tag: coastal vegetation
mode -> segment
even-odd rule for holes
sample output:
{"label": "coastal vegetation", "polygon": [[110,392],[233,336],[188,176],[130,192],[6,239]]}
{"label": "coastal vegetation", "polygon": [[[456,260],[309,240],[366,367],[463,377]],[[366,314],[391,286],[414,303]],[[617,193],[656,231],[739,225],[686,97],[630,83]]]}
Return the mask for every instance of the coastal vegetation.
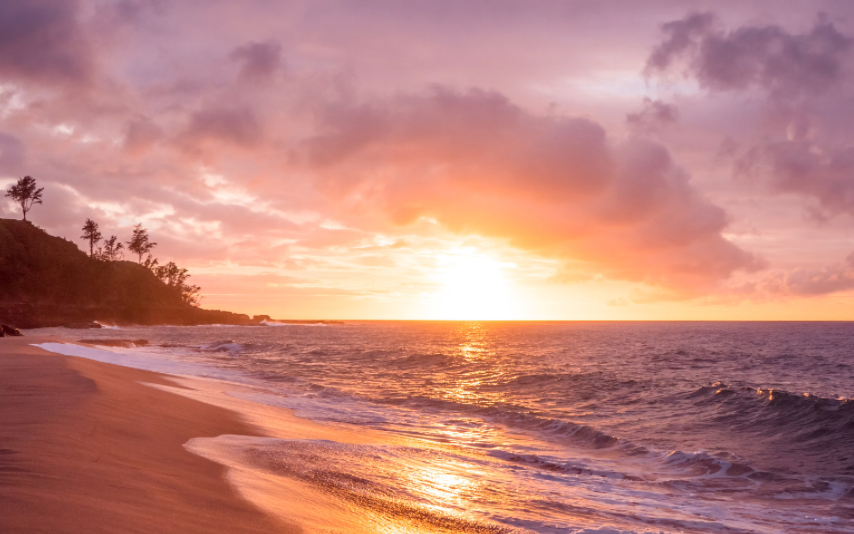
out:
{"label": "coastal vegetation", "polygon": [[32,208],[34,204],[42,204],[42,193],[44,188],[37,188],[36,180],[30,176],[25,176],[18,180],[16,184],[10,187],[5,194],[5,197],[10,198],[16,203],[20,205],[23,215],[23,220],[27,221],[26,214]]}
{"label": "coastal vegetation", "polygon": [[102,235],[99,230],[98,224],[87,217],[83,227],[83,234],[81,237],[89,242],[90,252],[90,257],[94,257],[94,245],[102,239]]}
{"label": "coastal vegetation", "polygon": [[[172,260],[163,265],[151,253],[157,245],[142,224],[135,225],[130,240],[123,244],[115,234],[105,240],[97,222],[87,217],[83,225],[81,238],[88,244],[88,254],[71,241],[50,235],[26,219],[26,214],[34,204],[41,204],[43,188],[38,188],[34,179],[26,175],[9,189],[5,195],[21,206],[25,220],[0,219],[0,324],[7,323],[22,328],[61,326],[88,328],[100,327],[100,323],[154,325],[164,324],[179,325],[223,324],[260,325],[276,322],[266,315],[249,316],[226,311],[201,309],[200,287],[189,283],[190,273]],[[137,262],[122,260],[125,249],[136,256]],[[280,322],[337,324],[337,321],[284,321]]]}
{"label": "coastal vegetation", "polygon": [[[246,324],[251,321],[247,315],[200,308],[200,287],[188,283],[190,272],[171,261],[162,266],[151,253],[156,246],[141,223],[136,225],[126,248],[116,235],[104,240],[97,221],[87,218],[83,226],[81,238],[88,242],[88,255],[70,241],[49,235],[26,219],[27,212],[36,204],[41,204],[43,188],[38,188],[34,178],[26,176],[8,189],[5,195],[21,206],[23,220],[0,219],[0,323],[10,323],[25,328],[44,326],[79,325],[98,326],[94,321],[141,324],[202,324],[219,323]],[[136,256],[137,262],[123,261],[123,250],[128,250]]]}
{"label": "coastal vegetation", "polygon": [[142,264],[142,256],[150,253],[150,251],[158,244],[154,242],[151,242],[147,231],[141,223],[134,226],[133,235],[130,241],[127,242],[128,250],[138,256],[138,263]]}
{"label": "coastal vegetation", "polygon": [[[134,226],[132,237],[127,243],[127,249],[138,257],[138,264],[149,270],[166,285],[179,293],[183,302],[197,307],[201,302],[200,286],[188,284],[187,279],[191,276],[186,268],[181,268],[171,261],[164,266],[159,265],[159,260],[153,257],[151,251],[156,247],[157,243],[151,241],[147,230],[140,223]],[[90,253],[90,258],[105,262],[111,262],[120,261],[123,256],[123,245],[115,235],[104,242],[104,246],[95,249],[95,245],[102,239],[98,223],[87,218],[82,228],[83,232],[82,239],[89,241]],[[146,260],[141,259],[145,254]]]}
{"label": "coastal vegetation", "polygon": [[250,316],[223,311],[201,309],[193,299],[184,294],[180,284],[186,284],[186,271],[167,269],[163,280],[148,268],[135,262],[116,259],[106,261],[100,257],[91,257],[72,242],[49,234],[30,223],[19,220],[0,219],[0,302],[0,323],[7,323],[22,328],[53,326],[97,326],[94,321],[110,324],[251,324]]}

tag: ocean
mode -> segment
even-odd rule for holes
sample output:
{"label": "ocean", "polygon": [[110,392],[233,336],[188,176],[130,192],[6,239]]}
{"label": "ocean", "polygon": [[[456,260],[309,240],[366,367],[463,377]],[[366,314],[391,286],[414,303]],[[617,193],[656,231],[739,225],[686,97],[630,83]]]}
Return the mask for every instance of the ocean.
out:
{"label": "ocean", "polygon": [[211,378],[242,386],[232,395],[258,404],[289,408],[301,418],[389,435],[388,443],[348,443],[331,441],[225,437],[216,443],[261,476],[291,478],[345,503],[357,513],[418,515],[420,523],[438,531],[556,533],[854,533],[854,323],[538,322],[353,322],[341,325],[285,325],[261,327],[132,327],[95,330],[41,329],[26,333],[55,335],[67,340],[146,339],[148,346],[92,350],[52,344],[47,349],[172,374]]}

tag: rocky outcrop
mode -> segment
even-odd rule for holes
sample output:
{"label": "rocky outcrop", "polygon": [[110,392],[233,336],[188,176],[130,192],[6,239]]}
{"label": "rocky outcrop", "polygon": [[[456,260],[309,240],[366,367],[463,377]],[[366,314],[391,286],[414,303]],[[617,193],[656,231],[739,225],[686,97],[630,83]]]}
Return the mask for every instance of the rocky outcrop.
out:
{"label": "rocky outcrop", "polygon": [[23,336],[19,329],[13,326],[6,324],[0,324],[0,337],[10,337]]}

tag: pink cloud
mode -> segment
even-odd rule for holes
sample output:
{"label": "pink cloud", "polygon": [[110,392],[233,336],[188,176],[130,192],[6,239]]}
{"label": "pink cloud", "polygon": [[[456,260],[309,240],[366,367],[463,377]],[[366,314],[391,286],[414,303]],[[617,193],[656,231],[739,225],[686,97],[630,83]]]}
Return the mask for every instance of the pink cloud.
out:
{"label": "pink cloud", "polygon": [[235,48],[229,56],[241,65],[241,76],[250,82],[259,82],[271,78],[278,70],[283,69],[284,65],[281,57],[282,53],[281,44],[275,41],[259,42],[254,41]]}
{"label": "pink cloud", "polygon": [[661,28],[666,37],[651,53],[646,66],[647,73],[654,74],[669,70],[679,59],[684,59],[687,73],[707,88],[719,90],[742,90],[753,87],[759,87],[778,97],[810,96],[823,92],[840,80],[852,46],[852,39],[838,31],[834,25],[821,16],[809,32],[797,34],[773,24],[748,24],[729,31],[720,30],[718,19],[710,12],[701,12],[663,24]]}
{"label": "pink cloud", "polygon": [[[230,261],[245,266],[313,268],[322,254],[339,254],[351,260],[357,247],[413,236],[436,239],[435,252],[451,237],[479,236],[514,246],[521,253],[559,260],[563,280],[625,280],[655,285],[666,298],[683,298],[718,291],[734,273],[753,273],[767,265],[751,246],[730,237],[734,201],[752,183],[723,180],[706,157],[726,135],[739,139],[734,154],[762,180],[761,205],[784,193],[806,199],[826,215],[853,213],[848,101],[851,46],[846,24],[830,17],[800,28],[786,23],[803,19],[803,7],[780,9],[780,16],[765,23],[766,5],[722,8],[722,16],[685,14],[685,2],[653,2],[643,10],[611,4],[476,2],[449,8],[432,2],[369,2],[357,8],[348,2],[206,4],[155,2],[56,2],[11,0],[0,8],[0,73],[10,85],[0,88],[0,171],[11,176],[27,172],[49,186],[42,221],[51,230],[76,239],[78,220],[93,216],[114,234],[143,219],[157,229],[161,254],[201,265]],[[682,70],[699,84],[701,92],[685,99],[654,86],[659,78]],[[715,117],[708,129],[695,126],[698,109],[726,98],[734,113]],[[381,251],[354,261],[369,268],[393,265]],[[742,127],[756,109],[768,107],[771,118]],[[760,218],[750,224],[774,226],[775,220]],[[793,116],[804,118],[789,136]],[[644,61],[652,83],[644,86]]]}
{"label": "pink cloud", "polygon": [[5,0],[0,7],[0,74],[7,78],[51,84],[84,83],[91,79],[95,69],[93,52],[84,30],[78,22],[79,1],[75,0],[59,2],[48,0]]}
{"label": "pink cloud", "polygon": [[420,218],[433,218],[454,231],[503,238],[518,247],[553,256],[584,260],[606,276],[692,290],[710,286],[738,270],[757,270],[762,262],[720,236],[728,222],[724,211],[710,202],[691,186],[686,172],[679,168],[663,145],[641,139],[613,143],[601,126],[590,120],[556,115],[537,115],[524,110],[497,93],[478,90],[459,91],[439,86],[424,93],[363,102],[333,104],[321,114],[321,126],[327,132],[307,139],[304,148],[307,168],[318,174],[320,188],[343,205],[358,212],[382,212],[395,224],[408,224]]}

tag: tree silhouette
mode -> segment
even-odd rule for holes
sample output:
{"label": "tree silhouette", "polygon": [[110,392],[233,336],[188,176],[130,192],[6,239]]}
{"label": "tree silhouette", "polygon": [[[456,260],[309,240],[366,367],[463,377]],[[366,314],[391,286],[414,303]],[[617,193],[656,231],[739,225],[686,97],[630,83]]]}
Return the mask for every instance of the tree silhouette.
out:
{"label": "tree silhouette", "polygon": [[109,240],[105,240],[105,244],[103,249],[99,248],[96,253],[95,257],[102,261],[115,261],[119,260],[123,257],[123,253],[121,251],[123,248],[123,243],[116,241],[119,239],[114,234]]}
{"label": "tree silhouette", "polygon": [[156,274],[156,270],[158,267],[159,263],[158,259],[155,258],[149,253],[146,258],[142,265],[150,270]]}
{"label": "tree silhouette", "polygon": [[171,261],[165,265],[154,268],[154,274],[167,285],[178,290],[183,301],[194,306],[199,306],[201,298],[199,293],[201,288],[199,286],[186,284],[186,280],[191,276],[186,268],[179,268],[175,263]]}
{"label": "tree silhouette", "polygon": [[186,303],[196,307],[200,306],[202,297],[200,293],[200,286],[194,285],[190,285],[184,284],[181,289],[181,294],[182,298]]}
{"label": "tree silhouette", "polygon": [[94,245],[102,240],[102,235],[99,231],[98,224],[88,218],[87,219],[82,229],[84,234],[80,237],[89,241],[90,247],[90,257],[94,257]]}
{"label": "tree silhouette", "polygon": [[27,222],[26,214],[32,208],[33,204],[42,204],[42,192],[44,188],[36,189],[36,180],[29,176],[25,176],[17,181],[17,183],[9,188],[5,193],[5,197],[11,198],[15,202],[21,205],[23,216],[23,220]]}
{"label": "tree silhouette", "polygon": [[138,255],[138,263],[142,264],[142,257],[150,252],[158,243],[151,242],[146,229],[144,229],[140,223],[134,226],[133,236],[130,241],[127,242],[128,248],[134,254]]}

